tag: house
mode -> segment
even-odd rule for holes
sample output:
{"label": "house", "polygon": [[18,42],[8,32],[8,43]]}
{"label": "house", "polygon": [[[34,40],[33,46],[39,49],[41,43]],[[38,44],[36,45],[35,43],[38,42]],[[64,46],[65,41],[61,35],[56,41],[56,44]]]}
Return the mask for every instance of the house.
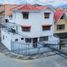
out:
{"label": "house", "polygon": [[10,9],[12,10],[12,14],[10,15],[11,19],[10,20],[8,16],[7,19],[4,24],[5,28],[4,26],[1,30],[1,41],[9,50],[14,51],[12,50],[18,51],[22,50],[20,53],[26,53],[28,52],[23,50],[27,50],[28,50],[30,54],[31,53],[36,53],[40,48],[40,52],[43,52],[44,50],[44,45],[43,43],[57,44],[59,41],[57,40],[59,39],[53,36],[54,30],[54,9],[50,7],[46,6],[33,6],[29,4],[25,4],[27,5],[18,5],[17,7]]}
{"label": "house", "polygon": [[67,11],[63,9],[59,9],[61,8],[57,9],[56,8],[55,17],[55,27],[54,25],[55,29],[54,27],[55,31],[54,29],[54,34],[60,38],[60,39],[64,39],[67,38],[67,12],[66,14]]}
{"label": "house", "polygon": [[[1,35],[1,27],[2,27],[1,23],[5,22],[4,21],[4,14],[5,8],[4,10],[4,5],[0,4],[0,35]],[[1,40],[1,36],[0,37]]]}
{"label": "house", "polygon": [[4,14],[3,14],[5,10],[4,7],[4,5],[0,4],[0,23],[2,23],[3,22]]}

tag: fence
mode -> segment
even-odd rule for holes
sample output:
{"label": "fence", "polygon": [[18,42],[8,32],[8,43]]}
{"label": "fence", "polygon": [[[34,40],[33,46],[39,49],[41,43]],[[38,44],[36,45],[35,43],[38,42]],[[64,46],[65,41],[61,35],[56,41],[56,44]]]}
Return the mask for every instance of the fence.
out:
{"label": "fence", "polygon": [[49,48],[44,46],[43,44],[39,44],[38,42],[37,46],[38,45],[36,48],[32,47],[32,44],[21,43],[17,42],[12,42],[11,47],[12,52],[16,53],[17,54],[24,55],[28,55],[41,54],[42,53],[51,51]]}

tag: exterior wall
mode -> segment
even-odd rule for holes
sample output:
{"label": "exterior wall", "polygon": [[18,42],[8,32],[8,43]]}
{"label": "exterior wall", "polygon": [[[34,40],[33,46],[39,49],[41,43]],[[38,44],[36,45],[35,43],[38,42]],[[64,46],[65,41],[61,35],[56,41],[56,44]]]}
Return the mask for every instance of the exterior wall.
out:
{"label": "exterior wall", "polygon": [[[7,29],[6,31],[3,27],[1,30],[1,41],[10,51],[11,49],[11,34],[7,32]],[[3,40],[3,38],[4,38],[4,39]]]}
{"label": "exterior wall", "polygon": [[[12,44],[12,42],[15,42],[16,43],[15,40],[15,39],[19,39],[18,40],[17,44],[18,43],[22,43],[20,44],[23,45],[24,48],[26,46],[22,44],[24,43],[25,43],[25,38],[29,37],[32,38],[44,36],[48,36],[48,42],[51,43],[55,42],[53,43],[57,42],[58,39],[54,37],[53,38],[54,28],[54,12],[52,10],[49,9],[45,10],[34,12],[30,12],[29,17],[30,18],[26,20],[25,18],[24,20],[20,11],[18,12],[13,12],[13,18],[11,22],[14,23],[16,23],[16,26],[13,27],[16,27],[16,32],[17,30],[18,34],[16,33],[7,32],[9,31],[3,28],[1,30],[1,42],[10,50],[11,50]],[[24,32],[21,30],[21,26],[23,25],[30,25],[31,27],[31,31],[29,32]],[[46,31],[47,30],[43,31],[42,30],[42,25],[51,25],[51,29]],[[52,13],[50,14],[50,18],[48,19],[44,19],[44,12],[48,12]],[[17,45],[15,48],[18,49],[18,48],[19,44],[18,45],[16,44]],[[21,38],[24,38],[24,40],[21,40]],[[29,47],[32,47],[32,45],[29,45]],[[4,34],[4,38],[3,40],[3,36]],[[11,24],[10,26],[8,25],[6,25],[9,26],[10,28]],[[32,44],[31,42],[30,44]]]}
{"label": "exterior wall", "polygon": [[5,8],[4,10],[4,5],[1,4],[0,7],[0,38],[1,36],[1,29],[2,25],[1,25],[4,21],[4,14]]}
{"label": "exterior wall", "polygon": [[[30,12],[29,17],[29,19],[28,20],[24,20],[22,16],[21,12],[14,12],[13,15],[13,22],[17,24],[18,26],[19,24],[18,28],[18,32],[21,34],[25,34],[26,36],[33,37],[47,36],[49,36],[53,35],[54,29],[54,16],[53,11],[52,11],[49,9],[45,10],[38,12],[40,11],[36,12]],[[31,27],[31,32],[22,32],[20,24],[21,25],[30,25]],[[42,31],[42,25],[51,25],[51,30],[46,31]],[[44,12],[50,12],[51,14],[50,13],[50,18],[48,19],[44,19]]]}
{"label": "exterior wall", "polygon": [[[54,25],[55,29],[54,28],[54,33],[62,33],[67,32],[67,20],[66,19],[62,19],[64,20],[60,20],[57,24]],[[57,25],[59,25],[60,24],[65,24],[65,30],[57,30]]]}
{"label": "exterior wall", "polygon": [[58,37],[50,36],[49,37],[48,43],[51,44],[58,44],[60,41]]}

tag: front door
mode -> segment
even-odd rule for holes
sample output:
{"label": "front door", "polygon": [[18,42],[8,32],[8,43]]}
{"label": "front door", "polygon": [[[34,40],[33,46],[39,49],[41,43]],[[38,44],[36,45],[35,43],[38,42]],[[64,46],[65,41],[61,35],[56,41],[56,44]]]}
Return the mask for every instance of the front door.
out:
{"label": "front door", "polygon": [[37,40],[38,42],[37,38],[33,38],[33,47],[36,48],[37,46]]}

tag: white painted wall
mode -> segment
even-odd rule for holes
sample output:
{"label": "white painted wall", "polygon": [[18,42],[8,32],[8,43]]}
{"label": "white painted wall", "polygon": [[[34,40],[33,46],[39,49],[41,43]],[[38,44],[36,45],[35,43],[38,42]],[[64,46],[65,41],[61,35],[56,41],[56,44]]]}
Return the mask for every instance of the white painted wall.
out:
{"label": "white painted wall", "polygon": [[[26,36],[33,37],[47,36],[49,36],[53,35],[54,27],[54,13],[53,15],[54,12],[52,10],[48,9],[46,10],[44,10],[36,12],[30,12],[29,15],[29,19],[25,20],[27,19],[23,19],[21,12],[17,11],[19,12],[14,12],[13,15],[13,19],[14,23],[18,24],[19,25],[31,25],[31,31],[29,32],[22,32],[21,28],[22,27],[18,26],[18,32],[21,34],[25,34]],[[51,30],[46,31],[42,31],[42,25],[47,25],[48,24],[52,25],[51,28]],[[48,19],[44,19],[44,12],[50,12],[51,14],[50,13],[50,18]]]}
{"label": "white painted wall", "polygon": [[[10,32],[9,33],[6,29],[2,28],[1,31],[1,41],[10,51],[11,49],[11,41],[15,42],[15,39],[18,39],[18,43],[25,43],[25,40],[21,40],[22,36],[18,35],[19,34],[14,34]],[[3,40],[3,36],[4,34],[4,38]]]}
{"label": "white painted wall", "polygon": [[[1,32],[1,41],[10,51],[11,49],[11,40],[12,36],[11,38],[11,33],[9,33],[4,29],[2,27]],[[4,38],[3,40],[3,36],[4,34]]]}
{"label": "white painted wall", "polygon": [[[4,29],[1,29],[1,41],[9,50],[11,50],[11,41],[15,41],[15,39],[18,39],[18,41],[19,43],[25,43],[25,40],[21,40],[22,36],[23,38],[26,38],[26,37],[31,37],[31,38],[34,38],[34,37],[49,36],[49,41],[48,42],[53,43],[53,42],[55,43],[56,42],[57,42],[58,39],[54,37],[53,37],[53,33],[54,33],[54,12],[51,10],[50,9],[39,11],[38,12],[30,12],[30,14],[29,14],[29,19],[26,20],[25,19],[23,19],[21,12],[13,12],[13,20],[11,20],[12,23],[16,23],[17,24],[17,29],[16,30],[18,30],[18,32],[20,35],[17,34],[13,34],[13,33],[8,32],[7,30]],[[20,25],[30,25],[31,26],[31,31],[30,32],[23,32]],[[48,30],[48,31],[42,31],[42,25],[46,25],[48,24],[53,26],[51,26],[51,30]],[[50,18],[49,19],[44,19],[44,12],[50,12],[51,14],[50,14]],[[4,35],[4,38],[6,38],[3,40],[3,35]],[[56,41],[54,42],[54,41]],[[9,26],[9,25],[8,25]],[[16,26],[15,26],[16,27]],[[18,46],[17,47],[18,47]]]}

